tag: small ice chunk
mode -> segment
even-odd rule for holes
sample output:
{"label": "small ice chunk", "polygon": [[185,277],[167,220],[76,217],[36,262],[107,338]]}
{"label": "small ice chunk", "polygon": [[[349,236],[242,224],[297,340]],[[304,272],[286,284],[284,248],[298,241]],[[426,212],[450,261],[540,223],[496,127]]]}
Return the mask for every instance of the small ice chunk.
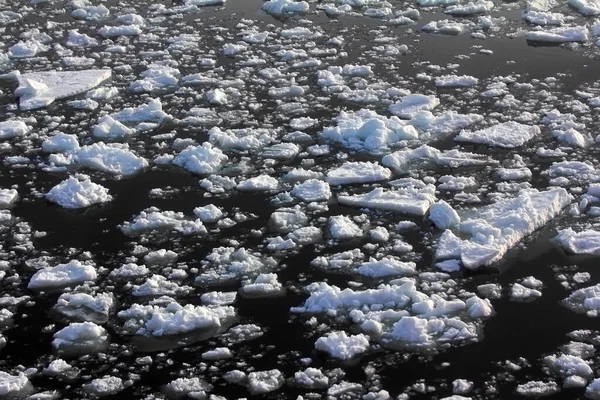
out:
{"label": "small ice chunk", "polygon": [[103,348],[108,343],[108,333],[104,328],[92,322],[85,322],[79,323],[75,322],[70,324],[66,327],[55,333],[52,343],[53,347],[59,350],[63,350],[67,352],[77,349],[83,351],[97,351]]}
{"label": "small ice chunk", "polygon": [[403,97],[400,101],[389,106],[389,112],[401,118],[411,119],[415,117],[419,111],[425,110],[430,111],[439,105],[440,101],[437,97],[432,95],[412,94]]}
{"label": "small ice chunk", "polygon": [[218,148],[207,142],[206,142],[201,145],[195,147],[191,146],[180,152],[173,160],[173,164],[183,168],[193,173],[200,174],[202,175],[215,173],[229,158]]}
{"label": "small ice chunk", "polygon": [[368,337],[363,334],[349,335],[344,331],[333,331],[324,336],[320,337],[315,343],[315,348],[327,353],[332,357],[344,360],[350,359],[367,351],[369,347],[369,342]]}
{"label": "small ice chunk", "polygon": [[313,179],[309,179],[301,183],[296,184],[289,194],[296,197],[305,202],[326,201],[331,197],[331,190],[329,185],[325,182],[319,180]]}
{"label": "small ice chunk", "polygon": [[58,289],[83,283],[87,281],[94,281],[97,277],[96,267],[88,263],[83,263],[77,260],[73,260],[66,264],[60,264],[53,267],[48,267],[37,271],[31,278],[28,285],[28,289],[38,290]]}
{"label": "small ice chunk", "polygon": [[444,230],[456,226],[460,223],[460,218],[458,214],[449,204],[442,200],[440,200],[431,206],[429,210],[429,214],[428,218],[433,222],[438,229],[442,229]]}
{"label": "small ice chunk", "polygon": [[346,216],[341,216],[339,215],[330,217],[328,221],[328,230],[332,238],[336,240],[350,240],[354,238],[362,237],[363,233],[362,229],[355,224],[350,218]]}
{"label": "small ice chunk", "polygon": [[248,374],[248,381],[247,388],[252,395],[256,395],[268,393],[275,391],[282,387],[286,380],[280,370],[275,369],[270,370],[253,372]]}
{"label": "small ice chunk", "polygon": [[32,130],[32,127],[26,125],[24,121],[18,120],[8,120],[0,122],[0,140],[23,136]]}
{"label": "small ice chunk", "polygon": [[15,203],[18,199],[18,191],[14,189],[0,189],[0,209],[4,209],[9,207]]}
{"label": "small ice chunk", "polygon": [[53,187],[45,196],[48,200],[56,203],[62,207],[71,209],[84,208],[95,204],[99,204],[112,201],[112,197],[109,193],[108,189],[98,184],[94,183],[90,180],[89,176],[81,174],[72,176]]}
{"label": "small ice chunk", "polygon": [[327,182],[331,185],[339,185],[374,182],[391,179],[391,171],[387,168],[383,167],[377,163],[369,162],[346,162],[340,167],[330,170],[327,174]]}
{"label": "small ice chunk", "polygon": [[600,232],[591,229],[575,232],[571,227],[563,230],[559,230],[558,234],[555,239],[564,249],[573,254],[583,254],[596,255],[600,254]]}
{"label": "small ice chunk", "polygon": [[464,130],[459,133],[455,140],[461,142],[466,142],[479,143],[506,148],[513,148],[521,146],[531,140],[536,136],[540,134],[541,130],[538,126],[530,126],[511,121],[503,123],[499,124],[477,131],[468,131]]}

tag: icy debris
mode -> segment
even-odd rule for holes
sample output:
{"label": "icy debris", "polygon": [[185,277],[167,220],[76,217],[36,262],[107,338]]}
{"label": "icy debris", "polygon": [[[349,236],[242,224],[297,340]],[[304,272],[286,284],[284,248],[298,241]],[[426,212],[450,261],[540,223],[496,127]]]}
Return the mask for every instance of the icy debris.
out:
{"label": "icy debris", "polygon": [[171,211],[162,211],[153,207],[142,212],[134,218],[132,222],[125,222],[120,227],[124,234],[131,236],[137,236],[152,231],[174,231],[186,235],[192,235],[205,234],[207,231],[200,219],[193,220],[187,219],[183,213]]}
{"label": "icy debris", "polygon": [[128,263],[130,264],[125,264],[118,268],[111,271],[109,275],[110,277],[118,279],[125,279],[134,278],[146,275],[150,273],[150,270],[144,265],[139,265],[132,263]]}
{"label": "icy debris", "polygon": [[349,240],[363,236],[363,232],[361,228],[356,225],[349,217],[345,216],[338,215],[329,217],[328,224],[328,230],[332,238],[336,240]]}
{"label": "icy debris", "polygon": [[511,300],[516,301],[527,302],[532,301],[542,296],[542,292],[536,289],[531,288],[526,286],[519,283],[514,283],[511,287],[509,295]]}
{"label": "icy debris", "polygon": [[329,378],[319,369],[310,367],[305,370],[296,372],[294,376],[294,383],[298,386],[302,388],[309,389],[324,389],[329,387]]}
{"label": "icy debris", "polygon": [[158,91],[163,91],[168,89],[175,88],[179,85],[179,81],[180,73],[178,69],[166,65],[162,65],[158,63],[154,63],[147,66],[147,70],[143,71],[140,75],[142,79],[134,81],[129,85],[129,89],[135,93],[150,93]]}
{"label": "icy debris", "polygon": [[247,388],[252,395],[256,395],[268,393],[275,391],[282,387],[285,382],[285,378],[281,372],[275,368],[271,370],[252,372],[248,374],[248,379]]}
{"label": "icy debris", "polygon": [[550,370],[554,374],[564,379],[570,377],[580,377],[585,379],[586,381],[593,377],[594,373],[588,362],[577,356],[566,354],[561,354],[557,355],[551,355],[543,358],[543,362]]}
{"label": "icy debris", "polygon": [[127,145],[117,144],[106,144],[102,142],[98,142],[91,145],[83,146],[75,152],[74,158],[77,163],[85,167],[96,170],[117,175],[129,176],[137,173],[149,165],[147,160],[134,154]]}
{"label": "icy debris", "polygon": [[[440,34],[451,35],[458,35],[464,32],[466,28],[465,24],[457,22],[450,20],[440,20],[438,21],[432,21],[425,25],[421,28],[424,32]],[[456,3],[456,0],[449,0],[455,3]]]}
{"label": "icy debris", "polygon": [[600,399],[600,378],[597,378],[592,381],[586,388],[585,393],[585,397],[590,398],[588,399],[596,400]]}
{"label": "icy debris", "polygon": [[440,102],[438,98],[432,95],[412,94],[403,97],[400,101],[389,106],[389,112],[401,118],[411,119],[415,117],[419,111],[424,111],[422,110],[430,111],[439,105]]}
{"label": "icy debris", "polygon": [[284,287],[278,280],[277,275],[273,273],[259,274],[253,282],[244,285],[240,290],[240,294],[244,297],[248,298],[267,297],[281,295],[284,291]]}
{"label": "icy debris", "polygon": [[172,117],[170,115],[163,111],[162,104],[159,98],[149,99],[148,103],[135,108],[128,107],[116,113],[111,115],[112,118],[123,123],[129,123],[152,122],[158,123],[164,120]]}
{"label": "icy debris", "polygon": [[105,115],[99,119],[97,124],[93,128],[93,135],[101,139],[123,139],[133,135],[135,132],[135,130],[128,127],[115,119],[109,115]]}
{"label": "icy debris", "polygon": [[212,307],[187,305],[183,306],[176,302],[172,302],[164,306],[156,306],[134,304],[128,309],[119,312],[117,316],[124,321],[123,330],[129,334],[136,335],[149,335],[157,337],[179,334],[199,330],[218,331],[236,316],[235,310],[229,306],[216,306]]}
{"label": "icy debris", "polygon": [[463,379],[455,379],[452,383],[452,389],[453,393],[461,395],[466,394],[472,391],[474,385],[472,381],[470,381]]}
{"label": "icy debris", "polygon": [[229,149],[242,150],[254,150],[259,149],[272,143],[274,139],[274,132],[268,129],[261,128],[253,129],[231,129],[223,130],[216,126],[208,130],[208,134],[210,143],[222,149],[229,150]]}
{"label": "icy debris", "polygon": [[90,382],[83,385],[83,389],[88,393],[99,397],[103,396],[112,395],[122,391],[125,387],[123,383],[122,379],[114,376],[106,376],[94,379]]}
{"label": "icy debris", "polygon": [[456,226],[460,223],[460,217],[458,214],[449,204],[442,200],[440,200],[431,206],[429,210],[429,215],[428,217],[434,224],[438,229],[447,229]]}
{"label": "icy debris", "polygon": [[303,201],[307,202],[326,201],[331,197],[331,190],[329,185],[325,182],[319,180],[313,179],[309,179],[301,183],[296,184],[290,192],[291,195],[296,197]]}
{"label": "icy debris", "polygon": [[327,172],[327,182],[331,185],[339,185],[374,182],[391,179],[391,171],[388,169],[372,162],[346,162],[341,166]]}
{"label": "icy debris", "polygon": [[200,174],[211,174],[217,171],[229,159],[218,147],[213,147],[210,143],[206,142],[201,145],[195,147],[191,146],[180,152],[173,160],[173,164],[183,168],[193,173]]}
{"label": "icy debris", "polygon": [[571,42],[586,42],[589,38],[589,32],[586,26],[579,26],[575,27],[562,27],[545,30],[528,31],[525,38],[530,41],[534,41],[558,43]]}
{"label": "icy debris", "polygon": [[106,330],[102,327],[92,322],[83,322],[79,323],[75,322],[70,324],[66,327],[55,333],[52,343],[53,347],[68,353],[75,351],[89,352],[98,351],[105,347],[108,341],[108,335]]}
{"label": "icy debris", "polygon": [[94,281],[97,277],[97,273],[93,264],[83,263],[77,260],[73,260],[66,264],[59,264],[53,267],[48,267],[37,271],[31,278],[27,288],[34,290],[41,290],[58,289],[83,283],[87,281]]}
{"label": "icy debris", "polygon": [[473,269],[490,265],[502,258],[506,252],[526,236],[534,232],[560,213],[562,209],[570,203],[572,198],[564,188],[555,188],[540,192],[533,189],[520,191],[518,196],[512,199],[501,200],[494,204],[486,206],[471,214],[463,213],[459,230],[472,236],[470,240],[461,240],[447,229],[439,240],[436,256],[438,259],[459,258],[466,268]]}
{"label": "icy debris", "polygon": [[[111,14],[109,10],[106,6],[102,5],[97,6],[87,5],[80,7],[71,12],[71,17],[78,18],[88,20],[98,20],[106,18]],[[83,2],[77,4],[84,4]]]}
{"label": "icy debris", "polygon": [[92,295],[84,293],[62,293],[53,309],[66,317],[82,322],[88,321],[98,323],[105,323],[108,319],[109,313],[113,306],[114,300],[112,293],[101,293],[96,295]]}
{"label": "icy debris", "polygon": [[2,140],[14,138],[23,136],[32,130],[32,127],[26,125],[24,121],[18,120],[8,120],[0,122],[0,139]]}
{"label": "icy debris", "polygon": [[214,223],[223,217],[223,213],[220,208],[219,208],[213,204],[210,204],[205,206],[200,207],[196,207],[192,212],[204,223]]}
{"label": "icy debris", "polygon": [[470,87],[478,84],[478,79],[474,77],[466,75],[459,76],[457,75],[442,75],[444,76],[437,77],[435,81],[435,86],[445,88],[450,87]]}
{"label": "icy debris", "polygon": [[153,275],[147,279],[142,285],[134,285],[132,291],[132,296],[176,296],[189,293],[191,289],[189,286],[181,286],[174,282],[170,281],[165,277],[161,275]]}
{"label": "icy debris", "polygon": [[585,313],[591,317],[597,317],[600,310],[600,284],[576,290],[561,303],[573,311],[579,313]]}
{"label": "icy debris", "polygon": [[251,178],[246,179],[238,183],[236,189],[240,191],[257,191],[255,192],[264,191],[270,191],[277,190],[279,183],[277,179],[268,175],[261,175]]}
{"label": "icy debris", "polygon": [[492,1],[484,0],[478,0],[474,2],[471,1],[465,4],[459,5],[451,5],[447,7],[444,11],[444,13],[449,14],[453,16],[466,16],[478,14],[484,14],[489,12],[494,8],[494,4]]}
{"label": "icy debris", "polygon": [[168,394],[176,398],[191,398],[206,399],[207,395],[206,392],[212,390],[212,385],[211,385],[198,377],[186,378],[181,377],[174,380],[167,384],[165,388]]}
{"label": "icy debris", "polygon": [[229,305],[234,303],[237,296],[237,292],[208,292],[201,295],[201,300],[203,304],[208,305]]}
{"label": "icy debris", "polygon": [[553,394],[558,393],[560,389],[556,382],[529,381],[523,384],[519,384],[516,390],[517,394],[523,396],[539,398],[540,397],[549,396]]}
{"label": "icy debris", "polygon": [[20,397],[26,394],[32,388],[29,380],[26,375],[20,372],[16,375],[12,375],[4,371],[0,371],[0,395],[5,396],[13,397],[14,396]]}
{"label": "icy debris", "polygon": [[297,13],[304,13],[309,11],[309,4],[305,1],[283,0],[269,0],[262,5],[262,10],[268,13],[276,16],[280,16],[292,14]]}
{"label": "icy debris", "polygon": [[532,173],[529,168],[524,167],[522,168],[500,168],[496,170],[496,173],[499,178],[503,180],[520,180],[531,179]]}
{"label": "icy debris", "polygon": [[233,354],[229,348],[225,347],[221,347],[202,353],[201,357],[203,360],[214,361],[229,359],[233,358]]}
{"label": "icy debris", "polygon": [[594,16],[600,14],[600,2],[596,0],[568,0],[568,4],[575,8],[582,14],[588,16]]}
{"label": "icy debris", "polygon": [[541,130],[538,126],[530,126],[512,121],[496,125],[477,131],[468,131],[464,130],[459,133],[455,140],[461,142],[468,142],[479,143],[506,148],[513,148],[521,146],[531,140],[536,136],[540,134]]}
{"label": "icy debris", "polygon": [[137,36],[143,32],[142,26],[136,25],[120,25],[110,26],[106,25],[99,29],[97,33],[106,38],[112,38],[122,36]]}
{"label": "icy debris", "polygon": [[242,247],[237,249],[232,247],[218,247],[212,249],[211,253],[205,257],[203,272],[194,280],[198,284],[203,284],[207,285],[236,280],[244,276],[258,275],[260,273],[270,272],[278,263],[272,258],[263,256],[259,253],[255,254]]}
{"label": "icy debris", "polygon": [[68,178],[52,188],[45,196],[48,200],[56,203],[62,207],[73,209],[88,207],[95,204],[99,204],[111,201],[112,197],[106,188],[98,184],[94,183],[90,180],[89,176],[81,174],[77,174]]}
{"label": "icy debris", "polygon": [[413,186],[403,187],[386,191],[382,188],[377,188],[365,194],[343,196],[339,196],[338,200],[340,204],[357,207],[363,207],[397,212],[407,214],[421,216],[425,215],[431,206],[435,201],[435,187],[429,184],[421,188]]}
{"label": "icy debris", "polygon": [[0,209],[4,209],[9,207],[14,204],[18,199],[18,191],[14,189],[0,189]]}
{"label": "icy debris", "polygon": [[600,254],[600,232],[591,229],[575,232],[571,227],[563,230],[559,230],[555,239],[564,249],[573,254],[585,254],[596,255]]}
{"label": "icy debris", "polygon": [[554,13],[542,11],[527,11],[524,15],[525,20],[531,24],[544,26],[549,25],[558,25],[556,26],[564,25],[569,18],[569,17],[561,13]]}
{"label": "icy debris", "polygon": [[325,128],[321,133],[321,137],[327,140],[340,143],[345,146],[352,149],[366,151],[383,151],[403,140],[407,140],[418,139],[418,133],[415,128],[395,116],[387,117],[380,115],[373,111],[364,109],[354,112],[348,112],[342,111],[339,116],[335,118],[337,126]]}
{"label": "icy debris", "polygon": [[367,351],[370,346],[368,337],[363,334],[352,335],[348,335],[343,331],[333,331],[324,336],[319,338],[315,343],[315,348],[327,353],[332,357],[344,360],[350,359]]}
{"label": "icy debris", "polygon": [[17,74],[19,85],[14,94],[20,98],[20,108],[24,110],[30,110],[44,107],[55,101],[87,92],[111,77],[111,69],[104,69],[100,70],[62,71],[33,72],[21,74]]}
{"label": "icy debris", "polygon": [[408,276],[416,274],[416,264],[413,262],[404,262],[391,257],[384,257],[379,260],[372,258],[367,262],[362,263],[357,269],[353,270],[360,275],[372,277],[376,278],[390,276]]}

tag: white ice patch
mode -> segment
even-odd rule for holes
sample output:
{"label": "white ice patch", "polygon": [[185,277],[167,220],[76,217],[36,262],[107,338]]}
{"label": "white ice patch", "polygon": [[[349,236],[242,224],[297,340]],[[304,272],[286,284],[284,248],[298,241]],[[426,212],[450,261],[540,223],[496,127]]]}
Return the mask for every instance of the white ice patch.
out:
{"label": "white ice patch", "polygon": [[325,128],[321,133],[321,137],[328,140],[340,143],[349,148],[357,150],[368,151],[383,151],[400,141],[418,139],[418,133],[415,128],[395,116],[387,118],[372,111],[364,109],[356,112],[348,112],[342,111],[339,116],[335,118],[337,126]]}
{"label": "white ice patch", "polygon": [[193,220],[187,219],[183,213],[171,211],[161,211],[154,207],[141,212],[132,222],[125,222],[120,227],[123,233],[131,237],[138,236],[145,233],[153,231],[173,231],[185,235],[198,235],[205,234],[207,231],[200,219]]}
{"label": "white ice patch", "polygon": [[341,166],[327,172],[327,182],[331,185],[340,185],[374,182],[391,179],[391,171],[387,168],[383,167],[377,163],[369,162],[346,162]]}
{"label": "white ice patch", "polygon": [[77,174],[79,175],[72,176],[55,186],[46,194],[46,198],[51,201],[56,203],[62,207],[73,209],[88,207],[95,204],[99,204],[111,201],[112,197],[109,193],[108,189],[98,184],[92,182],[87,175]]}
{"label": "white ice patch", "polygon": [[595,230],[590,229],[577,232],[570,228],[559,231],[555,239],[565,250],[572,254],[583,254],[596,255],[600,254],[600,232]]}
{"label": "white ice patch", "polygon": [[28,126],[23,121],[19,120],[8,120],[0,122],[0,140],[11,139],[9,138],[19,137],[23,136],[32,130],[32,127]]}
{"label": "white ice patch", "polygon": [[562,27],[545,30],[528,31],[525,38],[530,41],[535,41],[556,43],[573,42],[586,42],[589,38],[589,32],[586,26],[579,26],[575,27]]}
{"label": "white ice patch", "polygon": [[107,144],[101,142],[82,147],[75,152],[74,157],[76,162],[81,165],[88,168],[116,175],[128,176],[138,173],[149,165],[147,160],[134,154],[127,145],[111,144]]}
{"label": "white ice patch", "polygon": [[100,349],[105,346],[108,341],[108,333],[104,328],[92,322],[84,322],[80,323],[74,322],[54,334],[54,339],[52,342],[53,347],[59,350],[63,350],[67,351],[78,349],[91,351]]}
{"label": "white ice patch", "polygon": [[338,200],[340,204],[357,207],[363,207],[396,212],[413,215],[422,216],[426,214],[430,207],[435,201],[435,187],[432,185],[427,185],[421,188],[412,186],[393,189],[386,191],[382,188],[377,188],[365,194],[352,195],[346,196],[339,196]]}
{"label": "white ice patch", "polygon": [[123,329],[130,334],[137,335],[148,335],[158,337],[179,334],[199,330],[214,330],[218,331],[224,323],[234,318],[236,314],[234,308],[229,306],[216,306],[212,307],[202,306],[195,306],[190,304],[183,306],[175,302],[171,302],[165,306],[156,306],[133,304],[129,309],[118,312],[118,317],[125,321]]}
{"label": "white ice patch", "polygon": [[432,95],[429,96],[420,94],[411,94],[404,97],[400,101],[389,106],[389,112],[401,118],[411,119],[415,117],[419,111],[431,111],[441,103],[438,98]]}
{"label": "white ice patch", "polygon": [[538,126],[531,126],[518,123],[518,122],[511,121],[492,126],[481,130],[473,131],[462,130],[454,140],[461,142],[465,142],[480,143],[492,146],[496,146],[504,148],[513,148],[521,146],[531,140],[536,136],[540,134],[541,130]]}
{"label": "white ice patch", "polygon": [[303,13],[309,11],[309,4],[305,1],[283,0],[269,0],[263,4],[262,9],[268,13],[276,16],[280,16],[297,13]]}
{"label": "white ice patch", "polygon": [[87,281],[95,281],[97,277],[96,268],[91,264],[85,264],[77,260],[73,260],[66,264],[60,264],[53,267],[48,267],[37,271],[31,278],[27,288],[34,290],[41,290],[56,289],[81,284]]}
{"label": "white ice patch", "polygon": [[440,239],[436,253],[436,257],[440,259],[451,258],[459,258],[466,268],[473,269],[490,265],[502,258],[506,252],[517,244],[521,239],[537,230],[559,214],[563,208],[570,204],[572,198],[564,188],[554,188],[541,192],[534,190],[522,190],[517,197],[500,201],[470,213],[464,211],[460,225],[460,231],[471,235],[470,239],[463,241],[447,230]]}
{"label": "white ice patch", "polygon": [[331,190],[329,185],[325,182],[319,180],[313,179],[309,179],[301,183],[296,184],[289,194],[296,197],[305,202],[326,201],[331,197]]}
{"label": "white ice patch", "polygon": [[369,343],[368,337],[363,334],[352,335],[348,335],[343,331],[335,331],[329,333],[326,335],[319,338],[315,343],[315,348],[327,353],[332,357],[344,360],[350,359],[367,351],[370,346]]}
{"label": "white ice patch", "polygon": [[15,95],[20,98],[20,108],[24,110],[30,110],[44,107],[55,101],[87,92],[111,77],[111,69],[103,69],[101,70],[63,71],[54,71],[26,73],[17,75],[19,83],[18,87],[15,91]]}
{"label": "white ice patch", "polygon": [[191,146],[180,152],[173,160],[173,164],[183,168],[193,173],[204,175],[216,172],[229,159],[218,147],[213,147],[210,143],[206,142],[201,145],[195,147]]}
{"label": "white ice patch", "polygon": [[0,189],[0,209],[4,209],[9,207],[14,204],[18,199],[18,191],[14,189]]}

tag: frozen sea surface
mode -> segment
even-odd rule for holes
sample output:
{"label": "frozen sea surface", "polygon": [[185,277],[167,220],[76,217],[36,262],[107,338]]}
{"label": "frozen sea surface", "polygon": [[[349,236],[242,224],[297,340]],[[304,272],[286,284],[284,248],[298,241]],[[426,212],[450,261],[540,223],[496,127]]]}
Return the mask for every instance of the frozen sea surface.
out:
{"label": "frozen sea surface", "polygon": [[243,399],[505,399],[546,396],[553,399],[599,399],[600,291],[597,261],[600,238],[600,181],[598,136],[600,4],[593,1],[492,1],[420,0],[413,2],[366,0],[309,2],[288,0],[80,1],[6,0],[0,8],[0,397],[23,399]]}

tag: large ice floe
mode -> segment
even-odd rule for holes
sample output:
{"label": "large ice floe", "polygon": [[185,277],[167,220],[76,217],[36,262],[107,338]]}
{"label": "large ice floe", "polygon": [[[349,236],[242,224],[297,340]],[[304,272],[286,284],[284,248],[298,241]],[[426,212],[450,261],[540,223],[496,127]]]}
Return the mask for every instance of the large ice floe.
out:
{"label": "large ice floe", "polygon": [[556,216],[572,201],[572,197],[565,189],[555,188],[544,191],[530,190],[523,190],[513,199],[500,200],[494,204],[471,211],[462,213],[458,231],[471,237],[462,239],[454,234],[451,230],[445,230],[439,239],[436,252],[436,259],[459,259],[465,268],[474,269],[490,265],[498,261],[513,247],[524,238],[543,226]]}
{"label": "large ice floe", "polygon": [[14,75],[18,80],[19,85],[14,94],[19,97],[21,110],[30,110],[45,107],[57,100],[63,99],[87,92],[111,77],[111,69],[103,69],[101,70],[65,71],[56,71],[21,73],[16,72]]}

